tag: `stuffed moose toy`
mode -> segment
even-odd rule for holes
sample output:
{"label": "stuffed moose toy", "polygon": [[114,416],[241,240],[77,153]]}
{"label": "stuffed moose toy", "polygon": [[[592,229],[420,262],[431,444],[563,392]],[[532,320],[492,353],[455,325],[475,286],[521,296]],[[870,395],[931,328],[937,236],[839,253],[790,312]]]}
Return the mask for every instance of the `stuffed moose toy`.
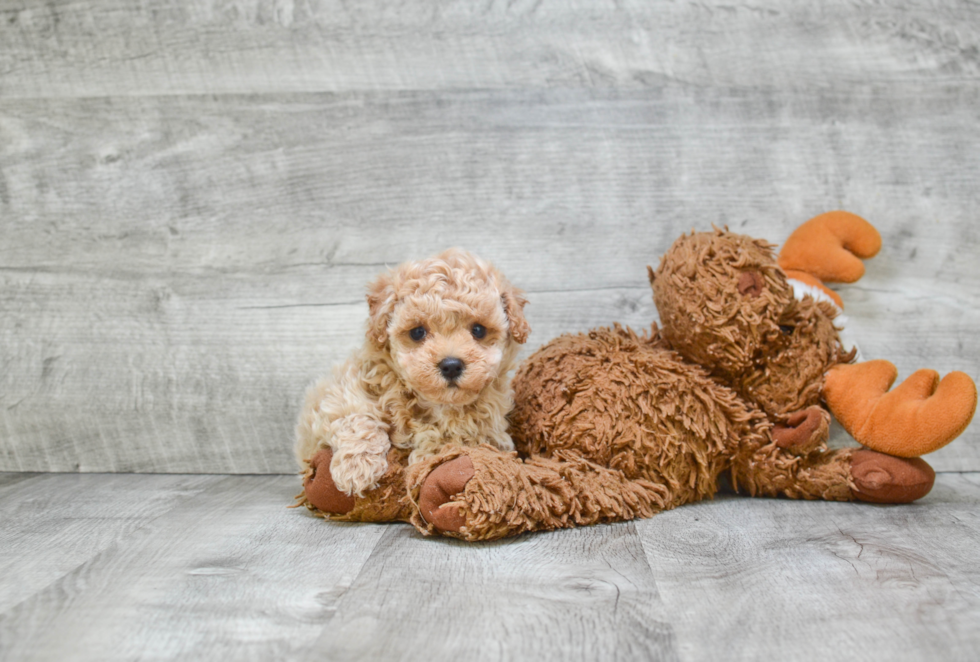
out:
{"label": "stuffed moose toy", "polygon": [[[468,437],[421,455],[393,442],[368,490],[339,490],[330,472],[334,451],[327,443],[308,442],[304,448],[304,491],[297,499],[320,517],[344,521],[408,521],[425,534],[437,533],[473,541],[495,539],[527,532],[644,518],[715,494],[723,474],[737,491],[757,496],[905,504],[928,494],[936,475],[921,456],[948,444],[966,429],[976,409],[977,390],[970,376],[954,371],[941,380],[934,370],[918,370],[892,390],[898,371],[888,360],[855,362],[855,352],[843,349],[835,322],[843,307],[840,298],[824,282],[855,282],[865,273],[861,258],[874,257],[881,245],[880,235],[867,221],[846,212],[829,212],[804,223],[789,237],[777,258],[770,243],[719,229],[681,236],[648,274],[661,322],[643,334],[617,326],[557,337],[520,364],[513,381],[513,408],[507,416],[514,449]],[[829,450],[827,444],[831,414],[864,447]],[[315,437],[316,394],[312,390],[300,426],[300,437]],[[509,310],[515,315],[523,300],[511,296]]]}

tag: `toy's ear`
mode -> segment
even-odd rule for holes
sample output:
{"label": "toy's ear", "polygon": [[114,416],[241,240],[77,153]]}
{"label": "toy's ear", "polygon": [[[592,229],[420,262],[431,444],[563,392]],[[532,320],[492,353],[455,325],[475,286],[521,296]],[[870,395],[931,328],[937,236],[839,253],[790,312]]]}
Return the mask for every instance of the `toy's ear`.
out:
{"label": "toy's ear", "polygon": [[380,275],[369,284],[367,299],[369,310],[368,328],[366,334],[369,340],[380,347],[384,346],[388,339],[388,327],[397,299],[392,273],[385,273]]}
{"label": "toy's ear", "polygon": [[509,322],[509,330],[510,334],[517,343],[521,344],[525,343],[531,330],[524,316],[523,309],[527,302],[523,295],[522,291],[505,283],[501,296],[504,310]]}

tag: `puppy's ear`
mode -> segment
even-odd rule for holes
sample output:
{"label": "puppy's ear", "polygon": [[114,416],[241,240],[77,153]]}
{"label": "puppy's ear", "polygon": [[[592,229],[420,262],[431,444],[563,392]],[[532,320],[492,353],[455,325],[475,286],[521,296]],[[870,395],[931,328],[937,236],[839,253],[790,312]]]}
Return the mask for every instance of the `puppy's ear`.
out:
{"label": "puppy's ear", "polygon": [[366,334],[368,339],[379,347],[383,347],[388,339],[388,326],[396,301],[396,293],[391,273],[385,273],[380,275],[368,285],[367,301],[369,308],[368,328]]}
{"label": "puppy's ear", "polygon": [[525,343],[531,330],[529,325],[524,316],[523,309],[528,302],[524,297],[522,291],[507,284],[505,284],[501,297],[504,310],[509,322],[509,333],[517,343],[521,344]]}

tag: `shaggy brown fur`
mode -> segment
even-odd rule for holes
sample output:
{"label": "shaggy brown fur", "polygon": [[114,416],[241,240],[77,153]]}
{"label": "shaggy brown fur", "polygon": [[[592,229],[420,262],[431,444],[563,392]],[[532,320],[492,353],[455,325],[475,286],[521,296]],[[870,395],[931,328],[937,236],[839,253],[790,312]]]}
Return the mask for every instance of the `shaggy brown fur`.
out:
{"label": "shaggy brown fur", "polygon": [[[841,349],[833,320],[837,312],[828,304],[808,298],[797,300],[768,243],[717,229],[681,237],[649,276],[665,328],[643,335],[618,327],[559,337],[547,344],[521,365],[513,382],[515,398],[511,432],[518,452],[529,459],[466,449],[448,450],[411,470],[408,481],[416,502],[428,476],[436,476],[440,466],[466,454],[472,478],[461,492],[435,504],[420,503],[421,514],[412,521],[421,529],[474,540],[589,523],[620,520],[674,507],[714,495],[721,474],[726,472],[735,488],[755,496],[840,500],[868,497],[852,480],[853,449],[827,450],[829,414],[819,407],[824,372],[854,357]],[[866,450],[864,461],[881,469],[882,483],[870,490],[891,500],[918,498],[931,486],[926,463],[912,465]],[[909,470],[915,490],[895,489],[888,476]],[[445,507],[457,512],[449,529],[432,525]]]}
{"label": "shaggy brown fur", "polygon": [[515,453],[503,454],[489,447],[471,448],[455,447],[411,467],[408,476],[409,489],[413,502],[419,504],[424,481],[433,470],[465,455],[471,461],[473,474],[461,493],[454,495],[453,502],[463,516],[458,531],[439,529],[426,521],[424,506],[414,511],[411,522],[424,533],[440,532],[469,540],[488,540],[533,531],[611,522],[651,516],[668,506],[669,492],[665,486],[644,480],[629,480],[620,472],[588,461],[576,453],[557,452],[553,457],[534,457],[522,461]]}
{"label": "shaggy brown fur", "polygon": [[[465,454],[473,461],[473,478],[453,501],[463,514],[464,525],[449,533],[472,541],[531,531],[643,517],[715,494],[720,473],[729,472],[734,486],[754,495],[850,500],[850,450],[799,456],[778,447],[771,437],[772,424],[764,413],[666,346],[656,333],[642,337],[631,330],[617,327],[558,338],[545,346],[521,366],[514,380],[516,406],[512,416],[512,432],[517,449],[527,460],[487,450],[451,449],[412,468],[408,481],[416,502],[425,477],[437,466]],[[420,515],[412,520],[421,530],[435,531]]]}
{"label": "shaggy brown fur", "polygon": [[[663,334],[668,343],[689,361],[706,367],[714,377],[766,411],[775,420],[783,422],[789,414],[819,403],[822,375],[835,364],[852,360],[854,355],[842,352],[832,320],[837,314],[829,304],[808,298],[797,301],[784,273],[777,266],[771,243],[715,229],[715,231],[681,237],[663,257],[657,272],[649,271],[655,302],[664,327]],[[739,285],[751,279],[755,287],[742,293]]]}
{"label": "shaggy brown fur", "polygon": [[406,468],[407,503],[394,487],[363,499],[398,500],[396,511],[360,503],[341,505],[344,519],[408,518],[422,533],[440,533],[470,540],[487,540],[520,533],[644,517],[713,495],[724,473],[736,489],[752,495],[810,499],[909,502],[929,492],[934,475],[922,459],[906,460],[869,450],[827,450],[829,415],[821,400],[825,372],[853,361],[853,353],[843,352],[833,322],[837,309],[808,297],[797,300],[768,243],[717,229],[680,238],[649,277],[664,326],[642,335],[620,326],[560,337],[546,344],[521,365],[514,380],[515,407],[510,416],[515,452],[503,452],[490,446],[448,446]]}
{"label": "shaggy brown fur", "polygon": [[514,382],[516,407],[512,415],[514,443],[521,453],[549,457],[558,452],[576,452],[594,463],[621,471],[628,480],[642,478],[666,487],[670,493],[665,503],[668,508],[715,492],[719,473],[724,470],[726,450],[729,454],[743,441],[755,447],[765,443],[770,424],[761,412],[748,408],[731,391],[718,385],[699,367],[685,362],[677,353],[667,350],[654,329],[653,336],[639,336],[631,330],[619,327],[560,337],[548,344],[520,367]]}
{"label": "shaggy brown fur", "polygon": [[[387,468],[375,487],[366,495],[362,497],[348,495],[336,489],[330,474],[332,451],[323,449],[307,463],[303,476],[304,491],[297,495],[297,506],[304,506],[317,516],[338,521],[365,521],[376,522],[409,521],[413,508],[405,489],[405,469],[408,464],[409,450],[393,448],[387,454]],[[319,495],[311,488],[319,474],[322,481],[327,483]]]}

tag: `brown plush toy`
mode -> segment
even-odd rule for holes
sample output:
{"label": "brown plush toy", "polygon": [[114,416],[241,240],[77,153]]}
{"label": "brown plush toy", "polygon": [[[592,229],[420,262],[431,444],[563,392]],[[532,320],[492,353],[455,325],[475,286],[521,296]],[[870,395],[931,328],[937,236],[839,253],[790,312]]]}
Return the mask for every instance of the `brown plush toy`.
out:
{"label": "brown plush toy", "polygon": [[[930,492],[935,472],[919,457],[950,442],[967,428],[977,405],[977,390],[969,376],[955,371],[941,380],[935,371],[917,371],[892,391],[896,368],[885,360],[854,363],[854,352],[844,352],[833,320],[840,311],[840,300],[823,282],[853,282],[864,274],[860,258],[872,257],[880,247],[879,233],[861,217],[836,211],[808,221],[789,238],[777,260],[769,243],[721,230],[680,237],[649,276],[662,325],[643,335],[619,326],[556,338],[523,362],[515,378],[511,433],[518,452],[506,453],[490,447],[450,446],[410,466],[394,449],[380,486],[360,497],[349,497],[334,488],[329,471],[330,451],[321,451],[311,461],[301,501],[317,514],[334,519],[365,521],[409,520],[424,533],[440,533],[469,540],[488,540],[521,533],[644,517],[713,495],[724,473],[735,488],[750,495],[906,504]],[[828,450],[826,444],[831,412],[865,449]],[[794,285],[807,296],[794,297]]]}

